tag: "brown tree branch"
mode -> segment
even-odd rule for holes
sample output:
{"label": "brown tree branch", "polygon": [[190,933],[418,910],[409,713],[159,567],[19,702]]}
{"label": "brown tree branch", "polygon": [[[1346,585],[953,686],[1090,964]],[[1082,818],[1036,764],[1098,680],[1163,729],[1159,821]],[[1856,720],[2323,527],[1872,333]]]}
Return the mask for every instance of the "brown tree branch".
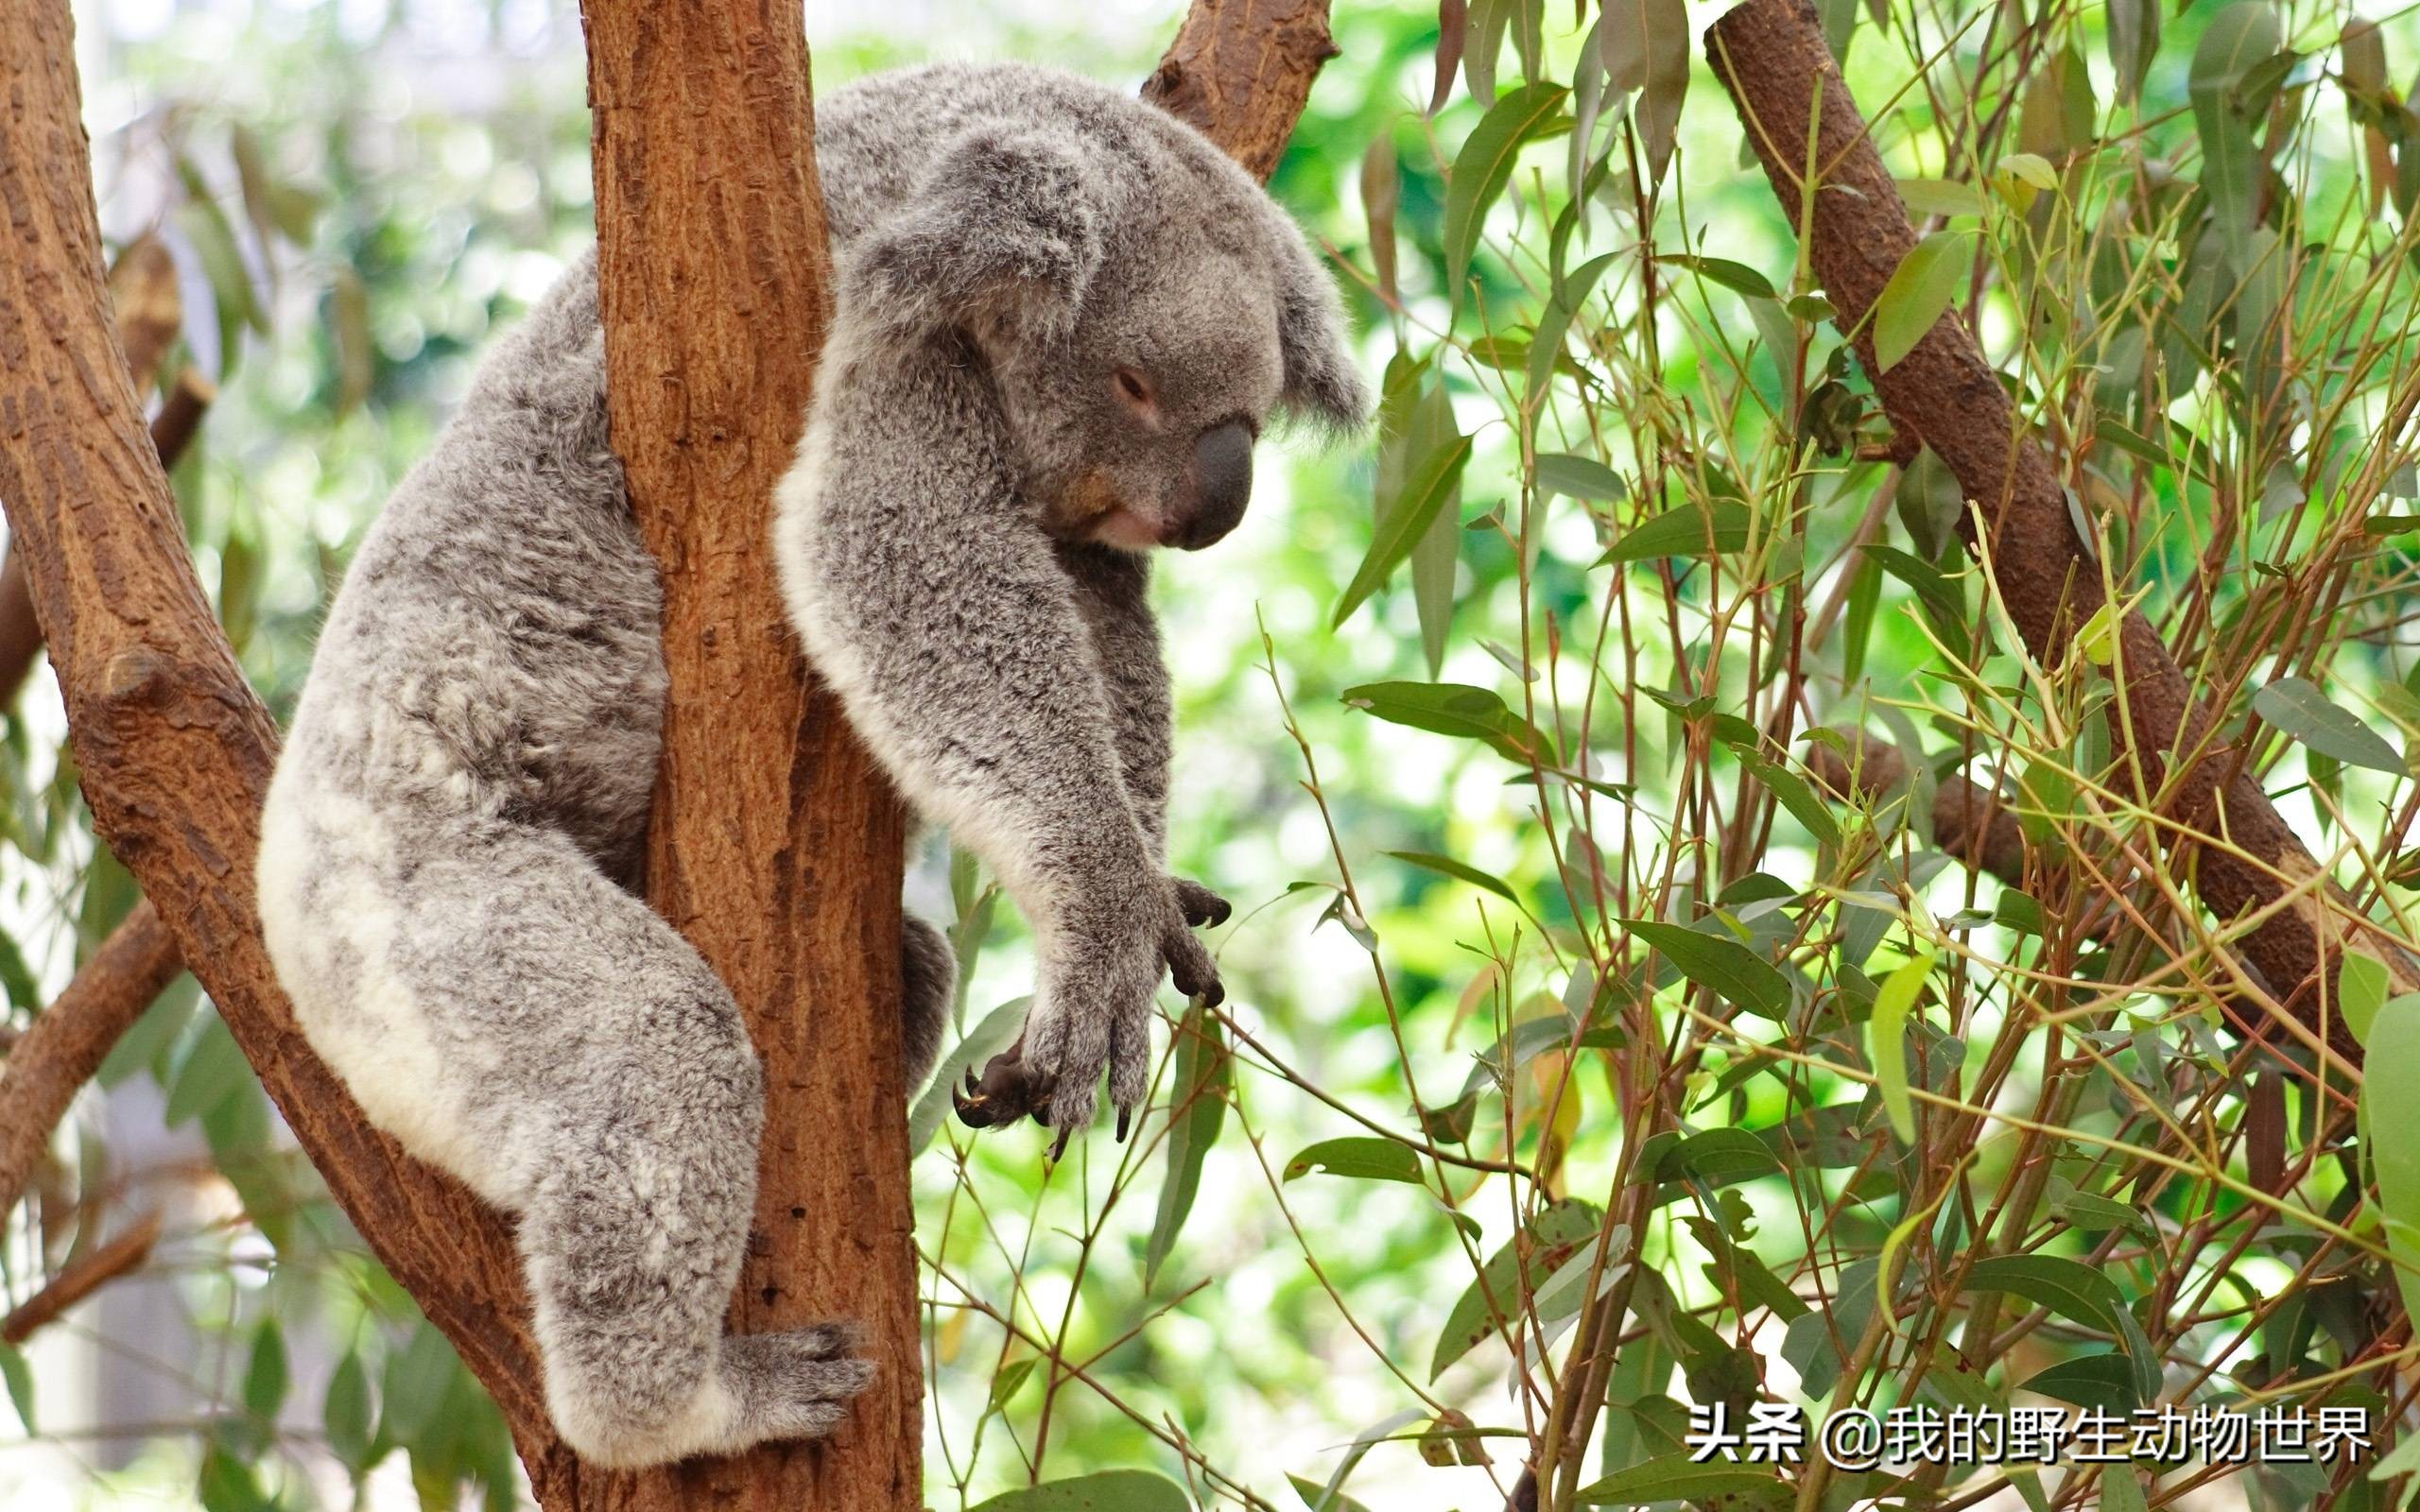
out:
{"label": "brown tree branch", "polygon": [[648,895],[733,989],[764,1065],[768,1100],[754,1220],[730,1323],[746,1333],[844,1317],[861,1325],[879,1373],[828,1445],[771,1445],[731,1460],[614,1477],[581,1467],[580,1503],[673,1510],[701,1504],[766,1512],[806,1506],[912,1512],[923,1505],[918,1309],[899,1022],[899,910],[905,816],[886,779],[849,730],[836,694],[805,677],[769,552],[773,489],[794,454],[831,308],[829,250],[813,152],[809,62],[798,7],[584,0],[610,426],[643,536],[663,570],[668,698],[648,851]]}
{"label": "brown tree branch", "polygon": [[[151,391],[169,351],[181,332],[182,312],[173,259],[156,235],[147,233],[126,246],[109,270],[108,280],[115,321],[138,399]],[[43,645],[24,562],[11,548],[0,565],[0,707],[13,702]],[[153,424],[153,438],[165,469],[173,469],[213,393],[208,382],[187,366]]]}
{"label": "brown tree branch", "polygon": [[0,1318],[0,1343],[16,1346],[108,1282],[139,1268],[147,1258],[162,1228],[158,1211],[147,1211],[121,1233],[67,1264],[24,1302]]}
{"label": "brown tree branch", "polygon": [[98,1069],[112,1048],[182,968],[172,935],[148,902],[140,902],[91,955],[56,1000],[28,1024],[0,1066],[0,1211],[15,1204],[48,1149],[51,1136],[79,1090]]}
{"label": "brown tree branch", "polygon": [[[79,968],[68,986],[16,1041],[0,1072],[0,1211],[15,1204],[47,1149],[51,1136],[79,1089],[183,965],[173,937],[147,902],[140,902]],[[12,550],[0,569],[0,705],[10,700],[42,644],[23,559]],[[150,425],[151,440],[164,471],[170,470],[195,433],[214,389],[188,367]]]}
{"label": "brown tree branch", "polygon": [[1143,88],[1143,96],[1199,129],[1260,180],[1267,181],[1278,164],[1321,66],[1339,51],[1330,34],[1328,0],[1195,0],[1158,67]]}
{"label": "brown tree branch", "polygon": [[[1716,22],[1704,38],[1713,71],[1730,92],[1775,195],[1793,225],[1805,226],[1809,258],[1842,331],[1849,331],[1893,425],[1920,437],[1946,464],[1985,518],[1989,561],[2000,594],[2030,652],[2046,664],[2061,662],[2076,628],[2105,602],[2100,567],[2076,531],[2052,462],[2042,447],[2022,436],[2013,405],[1961,317],[1953,310],[1887,371],[1875,361],[1869,315],[1887,280],[1917,240],[1902,201],[1836,68],[1808,0],[1747,0]],[[2120,697],[2110,720],[2114,747],[2141,772],[2138,799],[2169,821],[2157,826],[2175,868],[2221,919],[2268,907],[2319,874],[2318,865],[2231,748],[2213,740],[2213,720],[2148,619],[2128,613],[2110,669]],[[2302,892],[2243,937],[2241,949],[2306,1026],[2319,1030],[2322,1000],[2314,980],[2349,942],[2386,960],[2397,993],[2420,989],[2412,963],[2362,936],[2359,912],[2330,882]],[[2325,1025],[2332,1045],[2358,1064],[2360,1050],[2336,1018]],[[1821,190],[1802,219],[1802,177],[1813,163]],[[2256,1016],[2237,1025],[2256,1038],[2278,1032]],[[2173,771],[2169,759],[2181,749],[2190,758]],[[2196,844],[2194,834],[2218,836],[2223,844]]]}

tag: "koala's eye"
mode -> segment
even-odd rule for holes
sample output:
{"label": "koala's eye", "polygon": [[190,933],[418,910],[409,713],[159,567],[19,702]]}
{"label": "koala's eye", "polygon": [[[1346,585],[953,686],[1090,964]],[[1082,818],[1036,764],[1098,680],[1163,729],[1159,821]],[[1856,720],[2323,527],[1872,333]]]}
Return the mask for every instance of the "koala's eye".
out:
{"label": "koala's eye", "polygon": [[1154,396],[1149,381],[1135,369],[1121,366],[1115,370],[1115,382],[1119,397],[1130,406],[1139,410],[1148,411],[1154,407]]}

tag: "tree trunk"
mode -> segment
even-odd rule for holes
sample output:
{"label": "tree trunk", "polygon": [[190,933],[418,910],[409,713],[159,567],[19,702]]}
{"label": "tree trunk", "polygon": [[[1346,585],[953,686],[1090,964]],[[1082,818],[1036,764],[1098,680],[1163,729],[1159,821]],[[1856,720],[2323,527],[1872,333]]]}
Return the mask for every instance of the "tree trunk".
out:
{"label": "tree trunk", "polygon": [[652,0],[584,0],[611,431],[644,536],[662,568],[669,695],[648,857],[648,895],[734,990],[765,1066],[768,1107],[750,1248],[731,1316],[735,1330],[761,1332],[838,1316],[860,1322],[880,1373],[828,1445],[769,1447],[744,1456],[624,1477],[583,1472],[578,1505],[627,1508],[840,1508],[914,1512],[922,1505],[920,1349],[899,1020],[899,901],[905,825],[893,790],[847,727],[836,695],[806,677],[778,591],[769,546],[772,489],[793,456],[830,311],[829,254],[813,152],[808,60],[798,6],[743,0],[663,7]]}

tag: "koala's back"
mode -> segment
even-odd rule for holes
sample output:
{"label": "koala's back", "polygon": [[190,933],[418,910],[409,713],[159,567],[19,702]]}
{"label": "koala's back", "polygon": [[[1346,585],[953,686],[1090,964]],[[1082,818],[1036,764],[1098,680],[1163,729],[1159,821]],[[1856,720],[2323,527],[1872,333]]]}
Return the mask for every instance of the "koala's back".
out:
{"label": "koala's back", "polygon": [[[528,318],[484,360],[468,396],[428,456],[406,476],[361,544],[331,611],[291,735],[294,762],[321,788],[421,801],[448,814],[472,809],[562,831],[619,878],[633,874],[658,752],[664,679],[659,640],[660,591],[606,438],[603,359],[593,254],[579,257]],[[939,65],[878,74],[819,101],[816,146],[837,256],[907,199],[917,175],[958,131],[987,123],[1082,134],[1113,160],[1157,177],[1234,174],[1205,143],[1150,106],[1075,75],[1021,64]]]}
{"label": "koala's back", "polygon": [[418,807],[452,816],[467,809],[508,822],[538,822],[565,832],[611,870],[627,873],[644,821],[656,757],[664,683],[659,640],[660,593],[606,438],[603,358],[592,257],[584,257],[483,363],[468,395],[428,456],[408,473],[359,547],[325,627],[292,735],[298,754],[323,784],[384,797],[406,817]]}

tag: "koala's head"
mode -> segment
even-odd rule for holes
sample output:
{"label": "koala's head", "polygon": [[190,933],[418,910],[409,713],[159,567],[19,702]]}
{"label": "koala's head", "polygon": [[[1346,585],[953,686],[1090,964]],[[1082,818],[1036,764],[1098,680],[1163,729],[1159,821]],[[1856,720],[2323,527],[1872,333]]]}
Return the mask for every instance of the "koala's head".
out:
{"label": "koala's head", "polygon": [[879,233],[867,261],[890,264],[884,286],[965,332],[984,356],[1017,455],[1021,480],[1053,535],[1129,549],[1206,547],[1237,525],[1251,495],[1253,445],[1266,426],[1295,419],[1338,431],[1358,426],[1368,410],[1331,283],[1288,218],[1239,168],[1184,126],[1137,101],[1103,99],[1063,124],[971,127],[940,151],[915,196],[917,208]]}

